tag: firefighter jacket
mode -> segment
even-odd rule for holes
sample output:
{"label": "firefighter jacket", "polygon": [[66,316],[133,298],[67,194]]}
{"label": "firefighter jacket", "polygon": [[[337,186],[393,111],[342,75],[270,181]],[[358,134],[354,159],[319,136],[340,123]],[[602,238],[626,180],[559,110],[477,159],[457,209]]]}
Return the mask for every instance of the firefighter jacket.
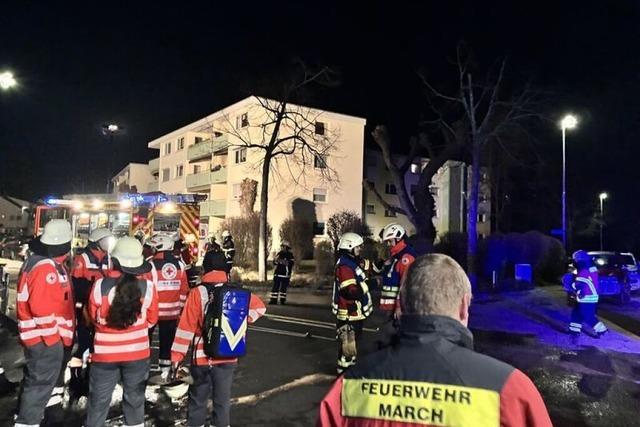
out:
{"label": "firefighter jacket", "polygon": [[371,314],[372,310],[372,301],[366,281],[366,276],[356,260],[352,257],[347,255],[342,255],[337,262],[335,270],[335,278],[333,291],[332,310],[337,319],[343,321],[352,321],[363,320]]}
{"label": "firefighter jacket", "polygon": [[158,295],[153,282],[141,276],[138,277],[138,285],[142,296],[141,300],[142,304],[141,311],[136,322],[132,325],[125,329],[116,329],[107,325],[107,318],[116,290],[117,281],[121,273],[116,271],[108,273],[106,278],[98,279],[92,288],[88,304],[89,316],[95,327],[94,344],[94,350],[92,354],[92,362],[98,362],[115,363],[142,360],[150,357],[150,347],[148,329],[154,326],[158,320]]}
{"label": "firefighter jacket", "polygon": [[146,278],[152,280],[156,278],[156,287],[158,295],[159,316],[159,320],[177,320],[184,305],[189,291],[189,287],[187,273],[185,269],[185,264],[174,256],[171,251],[162,251],[155,254],[151,261],[154,268]]}
{"label": "firefighter jacket", "polygon": [[90,290],[97,279],[104,277],[104,274],[109,268],[108,256],[105,252],[87,247],[80,250],[73,260],[73,266],[71,276],[73,287],[75,303],[76,308],[81,309],[85,306],[88,300]]}
{"label": "firefighter jacket", "polygon": [[382,287],[380,301],[380,308],[385,311],[394,311],[398,305],[398,297],[401,281],[405,273],[416,258],[416,254],[413,248],[407,244],[404,240],[400,240],[396,245],[391,248],[391,257],[386,261],[382,271]]}
{"label": "firefighter jacket", "polygon": [[73,339],[75,327],[75,315],[73,294],[67,268],[63,265],[65,256],[54,258],[43,257],[38,255],[32,255],[25,262],[20,272],[17,289],[16,306],[19,336],[23,345],[32,346],[42,342],[50,346],[62,341],[63,345],[69,347],[73,344]]}
{"label": "firefighter jacket", "polygon": [[[238,358],[214,358],[207,356],[204,352],[202,332],[206,309],[209,302],[209,293],[206,285],[221,286],[227,282],[226,272],[213,270],[205,274],[202,278],[203,285],[198,286],[190,291],[188,298],[180,319],[171,350],[171,359],[173,363],[178,363],[183,361],[190,347],[193,346],[192,351],[193,363],[197,366],[208,366],[227,363],[236,363]],[[248,318],[248,323],[253,323],[266,312],[265,304],[255,295],[251,294]]]}
{"label": "firefighter jacket", "polygon": [[292,270],[294,263],[294,256],[290,251],[286,250],[287,251],[280,251],[274,260],[274,264],[275,268],[274,273],[274,277],[286,278],[290,278]]}
{"label": "firefighter jacket", "polygon": [[509,365],[473,351],[473,339],[470,331],[456,320],[442,316],[405,316],[401,318],[400,333],[395,344],[363,358],[343,376],[339,377],[321,403],[317,426],[327,427],[386,426],[384,427],[422,425],[491,427],[528,426],[544,427],[552,425],[544,403],[537,389],[526,375]]}
{"label": "firefighter jacket", "polygon": [[226,261],[227,259],[227,264],[231,264],[233,263],[233,259],[235,255],[235,245],[232,238],[231,237],[227,237],[223,242],[222,246],[222,250],[225,256]]}
{"label": "firefighter jacket", "polygon": [[573,280],[572,287],[576,294],[576,300],[580,303],[597,303],[599,299],[598,284],[598,271],[596,267],[592,267],[588,268],[580,269]]}

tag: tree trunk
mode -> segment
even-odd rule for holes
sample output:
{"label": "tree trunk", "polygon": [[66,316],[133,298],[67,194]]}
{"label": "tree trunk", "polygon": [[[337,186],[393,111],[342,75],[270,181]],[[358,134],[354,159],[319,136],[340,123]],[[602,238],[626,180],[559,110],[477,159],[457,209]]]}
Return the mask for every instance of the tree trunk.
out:
{"label": "tree trunk", "polygon": [[267,250],[267,223],[268,201],[269,176],[271,156],[271,152],[266,152],[265,155],[262,170],[262,174],[260,196],[259,229],[258,256],[258,280],[264,282],[267,280],[266,268]]}
{"label": "tree trunk", "polygon": [[473,290],[477,290],[477,273],[476,269],[478,240],[477,235],[478,199],[480,176],[480,153],[481,147],[477,135],[472,135],[472,169],[471,186],[468,201],[467,236],[467,273]]}

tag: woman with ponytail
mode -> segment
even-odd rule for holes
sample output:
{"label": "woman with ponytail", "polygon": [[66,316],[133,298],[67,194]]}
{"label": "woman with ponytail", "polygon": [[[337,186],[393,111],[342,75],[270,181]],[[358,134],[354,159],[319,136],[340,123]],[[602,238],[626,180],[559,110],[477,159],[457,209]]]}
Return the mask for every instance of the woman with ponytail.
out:
{"label": "woman with ponytail", "polygon": [[95,282],[89,298],[88,310],[91,320],[95,326],[94,347],[89,385],[89,401],[86,427],[104,426],[115,385],[120,381],[123,388],[122,408],[126,426],[142,426],[144,422],[144,411],[145,391],[149,370],[150,349],[148,331],[158,320],[158,298],[154,283],[144,278],[151,269],[151,265],[144,260],[142,246],[136,238],[122,237],[116,244],[111,254],[114,266],[113,271],[107,272],[106,277]]}

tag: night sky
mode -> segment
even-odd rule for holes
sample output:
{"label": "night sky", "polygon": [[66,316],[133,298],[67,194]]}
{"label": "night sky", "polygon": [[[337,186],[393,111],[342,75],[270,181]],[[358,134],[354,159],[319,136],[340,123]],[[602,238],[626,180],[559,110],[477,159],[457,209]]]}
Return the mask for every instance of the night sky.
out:
{"label": "night sky", "polygon": [[[508,55],[510,75],[526,78],[553,95],[545,114],[553,121],[569,110],[580,116],[580,127],[569,135],[569,197],[571,209],[588,217],[597,206],[597,193],[609,191],[607,239],[621,249],[640,249],[640,231],[636,231],[638,214],[637,165],[640,154],[636,136],[640,130],[640,46],[639,3],[631,1],[495,2],[367,2],[361,7],[341,2],[237,2],[221,6],[213,2],[166,6],[158,2],[103,3],[90,7],[78,2],[5,1],[0,19],[0,70],[11,69],[20,83],[20,89],[0,95],[0,192],[33,199],[50,194],[103,191],[107,177],[131,161],[146,162],[156,154],[145,147],[148,141],[258,91],[258,82],[298,57],[309,63],[330,65],[341,71],[341,86],[322,91],[315,106],[364,117],[368,119],[367,134],[375,124],[387,123],[400,146],[416,129],[416,123],[426,108],[417,70],[424,69],[437,81],[445,82],[451,73],[450,59],[459,40],[468,42],[480,66],[489,66],[497,57]],[[551,122],[536,134],[541,162],[538,174],[547,178],[548,186],[520,188],[521,209],[534,213],[517,217],[513,230],[539,229],[545,232],[559,224],[561,139],[559,129]],[[112,144],[100,132],[102,124],[112,122],[126,129]],[[559,213],[555,223],[548,210],[536,209],[544,201]]]}

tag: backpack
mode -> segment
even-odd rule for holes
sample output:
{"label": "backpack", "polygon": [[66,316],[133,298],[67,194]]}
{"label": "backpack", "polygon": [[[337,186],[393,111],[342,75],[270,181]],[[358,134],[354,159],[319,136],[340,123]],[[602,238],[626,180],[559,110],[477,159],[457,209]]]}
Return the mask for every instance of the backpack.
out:
{"label": "backpack", "polygon": [[248,290],[224,284],[220,286],[205,285],[209,294],[209,300],[205,307],[205,313],[202,332],[204,353],[209,357],[218,358],[234,358],[244,356],[246,352],[246,335],[251,294]]}

